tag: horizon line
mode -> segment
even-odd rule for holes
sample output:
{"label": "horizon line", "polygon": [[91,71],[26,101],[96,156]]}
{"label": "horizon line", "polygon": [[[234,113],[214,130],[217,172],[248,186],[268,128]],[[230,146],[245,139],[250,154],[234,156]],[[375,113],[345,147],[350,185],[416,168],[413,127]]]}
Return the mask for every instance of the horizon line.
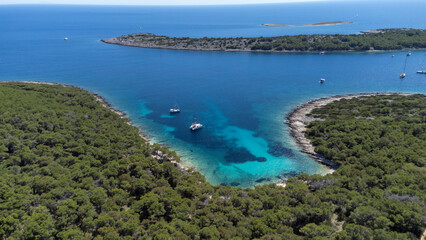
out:
{"label": "horizon line", "polygon": [[243,2],[231,3],[233,2],[227,3],[200,3],[194,4],[190,3],[186,4],[187,3],[179,4],[171,4],[167,3],[163,4],[154,3],[150,4],[150,3],[146,4],[124,3],[92,3],[86,3],[82,2],[76,3],[59,3],[55,2],[47,3],[49,2],[43,3],[44,2],[34,3],[0,3],[0,6],[11,5],[62,5],[85,6],[218,6],[241,5],[254,5],[277,4],[299,3],[318,2],[333,2],[331,1],[339,2],[339,0],[294,0],[272,1],[274,0],[267,2]]}

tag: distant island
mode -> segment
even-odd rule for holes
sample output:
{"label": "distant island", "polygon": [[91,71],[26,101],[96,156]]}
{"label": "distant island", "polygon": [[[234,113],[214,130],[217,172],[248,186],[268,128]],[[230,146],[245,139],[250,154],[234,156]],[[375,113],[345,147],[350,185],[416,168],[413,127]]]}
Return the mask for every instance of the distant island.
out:
{"label": "distant island", "polygon": [[277,24],[269,23],[261,24],[264,26],[281,27],[293,27],[310,26],[323,26],[332,25],[349,24],[353,22],[345,21],[323,21],[325,22],[321,22],[306,24],[293,25],[285,24]]}
{"label": "distant island", "polygon": [[269,37],[258,37],[248,38],[244,37],[226,38],[205,38],[174,37],[162,36],[149,33],[140,33],[132,34],[100,40],[106,43],[128,46],[148,48],[183,50],[214,51],[234,51],[257,52],[323,52],[327,51],[332,52],[358,52],[377,51],[426,49],[426,30],[422,29],[378,29],[380,30],[368,31],[363,34],[326,34],[304,35]]}

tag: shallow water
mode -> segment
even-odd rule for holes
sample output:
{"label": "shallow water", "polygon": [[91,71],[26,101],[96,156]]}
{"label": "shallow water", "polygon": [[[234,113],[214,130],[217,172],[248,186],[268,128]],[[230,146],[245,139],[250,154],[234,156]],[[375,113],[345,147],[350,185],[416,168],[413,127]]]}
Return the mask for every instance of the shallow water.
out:
{"label": "shallow water", "polygon": [[[407,61],[407,78],[399,79],[406,57],[405,52],[381,53],[291,54],[244,53],[181,51],[134,48],[103,44],[100,39],[135,32],[148,32],[173,36],[273,36],[286,34],[319,33],[357,33],[361,30],[395,27],[426,28],[425,2],[382,2],[373,3],[357,2],[334,3],[335,2],[203,7],[145,7],[53,6],[0,6],[0,80],[28,80],[57,82],[75,85],[102,95],[115,107],[126,112],[134,123],[142,128],[152,141],[162,143],[177,151],[183,158],[184,163],[195,167],[213,184],[228,184],[245,187],[274,181],[301,173],[324,173],[327,169],[298,151],[287,127],[283,122],[286,114],[293,108],[309,99],[339,94],[366,92],[426,92],[426,76],[414,73],[424,66],[426,58],[425,51],[414,51]],[[286,28],[263,27],[261,23],[301,24],[328,20],[354,21],[353,24],[330,26]],[[204,124],[204,128],[196,132],[190,132],[189,127],[195,117]],[[167,111],[178,102],[182,113],[171,115]],[[325,84],[317,83],[321,77],[327,78]]]}

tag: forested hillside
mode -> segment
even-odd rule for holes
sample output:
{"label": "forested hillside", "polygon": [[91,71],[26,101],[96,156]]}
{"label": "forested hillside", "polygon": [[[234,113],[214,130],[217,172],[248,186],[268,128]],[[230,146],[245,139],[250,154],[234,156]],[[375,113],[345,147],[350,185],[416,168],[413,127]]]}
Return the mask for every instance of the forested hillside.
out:
{"label": "forested hillside", "polygon": [[341,101],[313,112],[315,116],[326,120],[311,123],[308,135],[317,146],[318,151],[343,164],[334,174],[324,176],[303,174],[288,181],[285,188],[271,184],[249,189],[233,188],[229,186],[211,186],[200,173],[180,170],[171,160],[179,161],[175,153],[157,145],[149,145],[139,135],[138,128],[128,125],[129,121],[106,108],[90,93],[73,87],[24,83],[0,83],[0,238],[5,239],[386,239],[418,239],[425,227],[425,200],[426,100],[424,94],[402,97],[365,98],[354,101]]}

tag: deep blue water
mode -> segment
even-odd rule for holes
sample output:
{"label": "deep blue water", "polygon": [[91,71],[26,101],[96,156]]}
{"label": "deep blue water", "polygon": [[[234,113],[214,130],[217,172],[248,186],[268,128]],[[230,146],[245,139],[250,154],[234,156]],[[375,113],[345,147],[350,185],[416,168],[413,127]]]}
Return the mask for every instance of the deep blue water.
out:
{"label": "deep blue water", "polygon": [[[287,126],[283,123],[284,117],[292,108],[310,99],[338,94],[365,92],[426,92],[426,76],[414,73],[425,67],[425,51],[414,51],[407,61],[407,78],[399,79],[405,60],[405,52],[377,53],[293,54],[242,53],[181,51],[134,48],[103,44],[99,39],[137,32],[148,32],[173,36],[209,37],[226,36],[274,36],[287,34],[336,33],[357,33],[362,30],[399,27],[426,28],[426,1],[378,2],[343,2],[294,3],[238,6],[168,7],[103,6],[13,5],[0,6],[0,80],[24,80],[57,82],[75,85],[100,94],[117,108],[126,112],[134,123],[141,128],[153,141],[167,145],[180,154],[185,164],[194,166],[213,184],[232,184],[246,187],[278,180],[278,176],[283,177],[303,172],[325,174],[326,168],[298,151]],[[354,21],[351,25],[285,28],[263,27],[261,23],[302,24],[330,20]],[[190,132],[188,128],[195,117],[206,126],[200,131]],[[171,116],[167,110],[177,102],[181,108],[181,113]],[[322,86],[317,81],[322,77],[328,79]]]}

